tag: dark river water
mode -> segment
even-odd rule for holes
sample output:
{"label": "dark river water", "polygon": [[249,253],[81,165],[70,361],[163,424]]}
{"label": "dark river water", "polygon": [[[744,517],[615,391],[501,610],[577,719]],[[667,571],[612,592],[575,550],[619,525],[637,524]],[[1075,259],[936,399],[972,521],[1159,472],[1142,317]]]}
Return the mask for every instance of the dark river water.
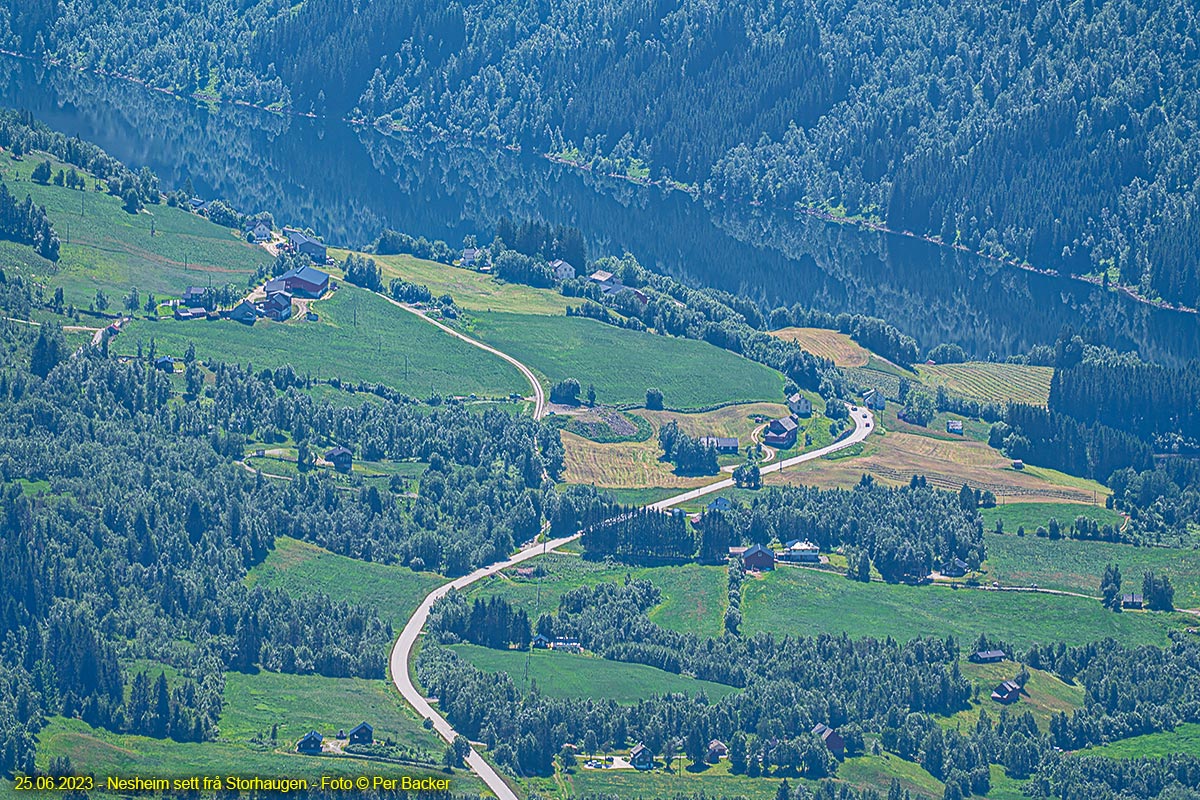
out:
{"label": "dark river water", "polygon": [[924,349],[941,342],[958,343],[977,357],[1006,356],[1055,339],[1068,326],[1095,342],[1139,351],[1144,358],[1174,362],[1200,356],[1200,320],[1196,315],[1155,308],[1078,281],[1016,269],[905,237],[875,233],[786,213],[695,199],[684,193],[603,180],[530,156],[413,136],[387,136],[334,121],[287,118],[235,106],[212,109],[123,82],[0,58],[0,103],[29,110],[52,127],[94,142],[133,167],[150,166],[170,189],[190,183],[201,197],[225,199],[244,212],[270,211],[278,223],[311,226],[331,242],[348,245],[368,244],[386,227],[457,244],[469,233],[490,241],[496,221],[504,216],[572,225],[582,229],[592,256],[629,251],[646,265],[694,285],[708,285],[779,304],[799,304],[832,312],[858,312],[884,317],[917,339]]}

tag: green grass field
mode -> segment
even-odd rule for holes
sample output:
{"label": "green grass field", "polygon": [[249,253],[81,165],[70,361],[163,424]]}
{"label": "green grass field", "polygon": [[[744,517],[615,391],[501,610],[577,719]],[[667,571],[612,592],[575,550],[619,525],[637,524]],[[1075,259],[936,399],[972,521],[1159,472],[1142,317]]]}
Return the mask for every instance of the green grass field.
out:
{"label": "green grass field", "polygon": [[1200,550],[1133,546],[1127,544],[1063,539],[1055,541],[1034,536],[1032,530],[1027,528],[1027,536],[984,534],[987,555],[985,579],[998,581],[1003,585],[1033,585],[1099,596],[1100,579],[1107,564],[1114,563],[1121,568],[1124,590],[1140,592],[1144,573],[1150,571],[1169,576],[1175,591],[1175,605],[1181,608],[1200,608]]}
{"label": "green grass field", "polygon": [[521,578],[512,570],[481,580],[468,590],[469,596],[501,595],[523,607],[532,619],[557,609],[560,595],[573,588],[609,581],[622,581],[628,576],[650,580],[663,594],[662,602],[649,612],[649,617],[658,624],[673,630],[696,633],[703,636],[718,636],[722,628],[725,609],[727,579],[724,567],[691,564],[648,568],[617,565],[609,566],[572,554],[552,553],[533,562],[545,571],[542,578]]}
{"label": "green grass field", "polygon": [[871,788],[884,793],[894,777],[899,783],[914,796],[941,798],[945,789],[944,784],[915,762],[905,760],[896,755],[885,751],[880,755],[865,755],[846,758],[839,766],[836,778],[860,789]]}
{"label": "green grass field", "polygon": [[1167,630],[1183,626],[1182,615],[1138,613],[1113,613],[1104,609],[1098,601],[1070,596],[963,589],[955,591],[944,587],[851,582],[841,575],[806,569],[782,568],[744,584],[742,607],[745,634],[768,631],[779,634],[810,635],[823,632],[905,640],[921,636],[952,636],[964,643],[970,643],[981,633],[995,635],[1018,646],[1055,643],[1081,644],[1112,637],[1127,644],[1165,644]]}
{"label": "green grass field", "polygon": [[[534,684],[542,694],[553,697],[610,699],[629,706],[649,697],[670,693],[694,695],[703,691],[712,701],[724,697],[738,690],[722,684],[682,676],[644,665],[610,661],[590,655],[577,655],[541,650],[522,651],[493,649],[470,644],[460,644],[450,648],[476,667],[487,672],[506,672],[518,687],[528,688]],[[525,682],[527,666],[529,683]]]}
{"label": "green grass field", "polygon": [[[37,204],[44,205],[62,244],[58,263],[53,265],[35,257],[25,259],[24,269],[37,273],[50,287],[63,286],[66,301],[85,309],[99,287],[105,291],[114,310],[131,287],[160,296],[178,296],[189,285],[245,284],[246,277],[272,258],[263,248],[247,244],[237,232],[216,225],[192,213],[163,204],[150,206],[139,214],[126,213],[119,198],[93,191],[91,178],[82,197],[84,213],[80,214],[81,191],[30,182],[29,173],[44,157],[31,153],[21,162],[0,159],[0,177],[20,200],[28,193]],[[51,158],[55,173],[64,166]]]}
{"label": "green grass field", "polygon": [[1077,517],[1082,516],[1089,520],[1094,520],[1101,525],[1108,524],[1119,529],[1124,523],[1124,516],[1103,506],[1087,505],[1068,503],[1024,503],[1016,502],[980,509],[985,531],[993,531],[997,520],[1002,520],[1005,534],[1014,535],[1019,527],[1023,526],[1029,535],[1033,535],[1038,526],[1048,526],[1050,518],[1055,518],[1064,528],[1072,525]]}
{"label": "green grass field", "polygon": [[[1030,712],[1042,730],[1048,730],[1050,720],[1055,713],[1062,712],[1068,715],[1083,705],[1085,693],[1082,685],[1065,683],[1051,673],[1029,668],[1029,677],[1021,697],[1010,709],[1010,714]],[[971,707],[939,721],[948,728],[954,728],[966,733],[973,732],[981,710],[985,710],[994,720],[1002,706],[991,700],[990,693],[999,683],[1016,677],[1020,669],[1019,665],[1011,661],[988,664],[973,664],[964,660],[961,664],[961,672],[972,684],[977,693]]]}
{"label": "green grass field", "polygon": [[420,755],[417,760],[438,762],[444,750],[444,744],[436,734],[423,728],[418,717],[407,706],[389,681],[283,674],[262,671],[255,674],[227,673],[223,711],[219,721],[221,741],[250,746],[255,745],[254,739],[269,740],[272,725],[278,725],[278,740],[283,748],[291,746],[308,731],[316,730],[327,738],[367,720],[373,727],[376,741],[391,740],[399,746]]}
{"label": "green grass field", "polygon": [[1115,758],[1159,758],[1179,754],[1200,758],[1200,723],[1182,723],[1173,731],[1142,735],[1079,751],[1080,755],[1097,755]]}
{"label": "green grass field", "polygon": [[286,537],[276,538],[274,548],[263,562],[252,569],[246,577],[247,584],[284,589],[294,596],[322,592],[337,600],[355,603],[371,607],[398,630],[429,591],[446,581],[436,573],[419,573],[403,567],[367,562],[338,555],[306,542]]}
{"label": "green grass field", "polygon": [[[104,777],[108,775],[178,778],[194,775],[232,775],[318,779],[323,775],[363,775],[434,774],[437,769],[395,765],[346,758],[301,756],[294,753],[295,742],[308,730],[316,730],[329,739],[365,720],[374,727],[376,741],[396,744],[406,759],[437,764],[445,745],[436,734],[423,728],[417,716],[403,702],[389,681],[258,672],[251,674],[227,672],[217,741],[200,743],[183,743],[108,732],[74,719],[53,718],[39,736],[37,762],[43,769],[54,756],[68,755],[77,771]],[[469,773],[458,772],[452,787],[459,791],[476,791],[481,785]],[[147,662],[128,664],[127,670],[146,670],[154,676],[163,666]],[[271,731],[276,726],[276,740],[271,742]]]}
{"label": "green grass field", "polygon": [[986,796],[990,800],[1027,800],[1028,796],[1025,791],[1028,782],[1009,777],[1002,766],[994,764],[990,766],[990,788]]}
{"label": "green grass field", "polygon": [[324,378],[335,376],[345,381],[381,383],[416,397],[426,398],[432,391],[445,395],[478,394],[500,396],[531,391],[528,383],[514,367],[496,357],[455,338],[369,292],[344,284],[330,297],[312,304],[321,317],[318,323],[295,318],[283,324],[260,319],[252,328],[230,320],[184,321],[166,319],[155,322],[136,320],[110,345],[120,354],[135,354],[139,340],[146,349],[153,337],[159,354],[182,356],[189,342],[194,342],[198,358],[273,368],[290,364],[300,373]]}
{"label": "green grass field", "polygon": [[[578,298],[565,298],[558,291],[502,281],[488,274],[421,259],[408,255],[370,255],[379,265],[386,285],[394,276],[428,287],[435,296],[449,293],[459,307],[471,311],[501,310],[516,313],[556,316],[563,315],[569,305],[580,305]],[[343,251],[335,251],[333,256],[341,262],[347,254]]]}
{"label": "green grass field", "polygon": [[930,387],[944,385],[949,391],[973,399],[998,402],[1013,402],[1040,405],[1045,405],[1048,400],[1053,368],[1012,364],[984,362],[969,362],[961,364],[920,365],[916,367],[922,383]]}
{"label": "green grass field", "polygon": [[[47,769],[51,758],[69,755],[74,771],[95,775],[101,785],[108,776],[180,779],[198,775],[276,778],[302,778],[319,785],[321,776],[426,775],[447,776],[441,771],[357,759],[323,756],[303,756],[293,752],[294,742],[281,743],[276,747],[229,742],[181,743],[138,736],[116,734],[90,727],[79,719],[51,718],[39,736],[37,767]],[[451,791],[474,793],[483,787],[470,772],[458,770],[451,777]],[[93,795],[108,795],[103,791],[95,791]]]}
{"label": "green grass field", "polygon": [[[626,797],[674,797],[701,793],[710,797],[741,797],[747,800],[774,800],[782,778],[771,776],[755,778],[731,773],[727,761],[695,768],[684,760],[675,762],[671,773],[661,768],[648,773],[631,770],[602,770],[579,767],[566,774],[558,773],[554,778],[522,781],[522,787],[528,792],[535,791],[544,796],[564,799],[589,795],[604,795]],[[878,756],[866,755],[848,758],[840,763],[834,781],[862,789],[869,788],[885,791],[894,777],[916,797],[941,798],[945,786],[917,764],[886,753]],[[811,789],[817,787],[817,782],[792,776],[787,778],[789,785],[803,784]]]}
{"label": "green grass field", "polygon": [[527,364],[552,382],[575,377],[584,388],[594,384],[599,402],[607,404],[644,404],[646,388],[657,387],[663,391],[666,406],[676,409],[695,409],[717,404],[766,400],[777,401],[782,397],[783,377],[765,366],[703,342],[625,330],[586,318],[525,315],[493,312],[473,315],[471,333]]}

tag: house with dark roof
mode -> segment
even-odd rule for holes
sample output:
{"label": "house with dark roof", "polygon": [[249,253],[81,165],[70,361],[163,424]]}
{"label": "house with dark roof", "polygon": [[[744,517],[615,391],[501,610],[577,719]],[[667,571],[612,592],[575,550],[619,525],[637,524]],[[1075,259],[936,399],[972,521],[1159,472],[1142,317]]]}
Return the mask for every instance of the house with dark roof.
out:
{"label": "house with dark roof", "polygon": [[882,391],[875,389],[868,389],[863,393],[864,403],[870,410],[884,410],[886,406],[886,399]]}
{"label": "house with dark roof", "polygon": [[325,453],[324,458],[327,462],[331,463],[337,471],[346,473],[351,471],[353,460],[352,451],[343,446],[337,446]]}
{"label": "house with dark roof", "polygon": [[743,564],[747,569],[762,570],[769,570],[774,568],[775,562],[775,557],[774,552],[760,544],[754,544],[743,552],[741,556]]}
{"label": "house with dark roof", "polygon": [[787,404],[792,413],[801,417],[807,417],[811,416],[813,408],[811,401],[801,393],[797,392],[787,397]]}
{"label": "house with dark roof", "polygon": [[835,757],[840,758],[844,757],[845,742],[844,737],[834,729],[822,723],[818,723],[812,730],[812,733],[818,736]]}
{"label": "house with dark roof", "polygon": [[556,281],[561,283],[575,278],[577,273],[575,267],[568,262],[561,259],[557,259],[549,262],[548,266]]}
{"label": "house with dark roof", "polygon": [[531,646],[536,649],[551,649],[551,640],[543,634],[539,633],[531,639]]}
{"label": "house with dark roof", "polygon": [[205,297],[209,290],[205,287],[190,286],[182,293],[182,302],[189,307],[197,307],[204,304]]}
{"label": "house with dark roof", "polygon": [[941,569],[941,574],[946,577],[953,577],[951,578],[963,577],[967,573],[969,566],[966,562],[956,556],[947,562]]}
{"label": "house with dark roof", "polygon": [[654,769],[654,754],[644,744],[639,743],[631,750],[629,759],[630,763],[635,769],[642,770]]}
{"label": "house with dark roof", "polygon": [[698,441],[701,446],[706,448],[711,447],[723,454],[737,454],[740,450],[738,437],[725,437],[707,436],[701,437]]}
{"label": "house with dark roof", "polygon": [[991,694],[991,700],[1004,704],[1015,702],[1020,699],[1021,687],[1016,681],[1010,680],[1006,680],[999,685]]}
{"label": "house with dark roof", "polygon": [[784,417],[770,421],[763,436],[763,441],[766,445],[779,448],[788,448],[795,444],[799,427],[795,417]]}
{"label": "house with dark roof", "polygon": [[228,315],[230,319],[252,326],[258,317],[258,312],[254,305],[244,299],[243,301],[230,311]]}
{"label": "house with dark roof", "polygon": [[292,310],[292,295],[285,291],[281,291],[270,294],[267,299],[262,305],[262,312],[264,316],[277,321],[282,321],[287,319],[291,316]]}
{"label": "house with dark roof", "polygon": [[327,249],[325,244],[319,240],[295,228],[284,228],[283,234],[287,237],[289,246],[296,252],[306,255],[316,264],[324,264],[327,260]]}
{"label": "house with dark roof", "polygon": [[707,510],[712,511],[727,511],[733,508],[732,502],[726,497],[720,496],[713,499],[707,506]]}
{"label": "house with dark roof", "polygon": [[314,730],[306,734],[299,741],[296,746],[296,751],[300,753],[316,754],[322,751],[323,736]]}
{"label": "house with dark roof", "polygon": [[371,744],[373,741],[373,729],[371,725],[364,721],[350,731],[348,735],[349,744]]}
{"label": "house with dark roof", "polygon": [[728,756],[728,747],[718,739],[714,739],[709,742],[706,753],[705,761],[713,764],[717,763],[720,759]]}
{"label": "house with dark roof", "polygon": [[970,662],[979,664],[986,663],[996,663],[1005,660],[1007,657],[1006,653],[1001,650],[993,649],[991,650],[976,651],[967,657]]}
{"label": "house with dark roof", "polygon": [[174,373],[174,361],[172,357],[164,355],[157,357],[154,361],[154,366],[157,370],[169,373]]}
{"label": "house with dark roof", "polygon": [[182,305],[177,305],[173,311],[173,315],[174,319],[182,321],[200,319],[207,319],[208,315],[208,311],[203,307],[190,308]]}
{"label": "house with dark roof", "polygon": [[1131,594],[1123,594],[1121,604],[1123,608],[1132,609],[1140,609],[1143,607],[1144,599],[1142,594],[1138,593]]}
{"label": "house with dark roof", "polygon": [[306,264],[289,270],[266,284],[263,289],[269,294],[275,291],[283,290],[306,297],[319,298],[328,290],[330,278],[328,273]]}

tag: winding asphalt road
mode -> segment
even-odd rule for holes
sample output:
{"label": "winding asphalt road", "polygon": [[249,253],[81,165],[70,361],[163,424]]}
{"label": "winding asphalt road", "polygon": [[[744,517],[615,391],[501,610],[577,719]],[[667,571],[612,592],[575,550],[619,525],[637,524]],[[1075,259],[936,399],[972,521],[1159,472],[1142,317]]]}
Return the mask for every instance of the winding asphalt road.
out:
{"label": "winding asphalt road", "polygon": [[494,355],[509,363],[518,369],[530,383],[534,393],[535,408],[533,415],[535,419],[540,419],[545,415],[547,408],[544,390],[540,382],[529,367],[511,356],[495,348],[459,332],[428,315],[425,311],[399,301],[380,293],[382,297],[394,305],[416,315],[447,333],[471,345]]}
{"label": "winding asphalt road", "polygon": [[[540,556],[572,541],[582,535],[578,533],[571,536],[528,545],[506,560],[487,566],[440,586],[427,595],[405,625],[391,652],[390,665],[392,680],[406,701],[425,719],[431,720],[435,731],[447,742],[452,742],[459,734],[414,685],[409,668],[413,651],[434,603],[452,589],[461,589],[512,566]],[[813,460],[863,441],[874,428],[874,417],[865,409],[855,406],[851,411],[855,427],[854,431],[834,444],[760,468],[762,474],[780,471],[794,465]],[[546,412],[544,391],[532,370],[511,356],[461,333],[428,316],[420,310],[387,297],[391,302],[464,341],[498,356],[518,368],[534,387],[535,406],[534,417],[540,419]],[[466,759],[467,765],[500,800],[521,800],[496,770],[472,747]],[[699,488],[690,490],[650,505],[652,509],[662,510],[734,486],[733,478],[727,478]]]}

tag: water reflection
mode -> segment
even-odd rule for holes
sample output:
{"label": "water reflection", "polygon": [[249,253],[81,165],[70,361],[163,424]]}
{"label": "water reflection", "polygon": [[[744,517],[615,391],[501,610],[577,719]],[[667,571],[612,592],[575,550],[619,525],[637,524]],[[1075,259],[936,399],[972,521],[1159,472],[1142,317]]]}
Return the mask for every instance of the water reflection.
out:
{"label": "water reflection", "polygon": [[868,232],[791,214],[697,200],[682,193],[601,179],[530,156],[408,136],[387,136],[335,122],[282,117],[240,107],[209,108],[117,81],[0,59],[0,102],[29,109],[53,127],[95,142],[133,166],[149,165],[169,187],[191,185],[200,196],[226,198],[243,211],[270,210],[281,223],[310,225],[334,242],[356,245],[372,241],[385,226],[456,243],[469,233],[488,235],[501,215],[575,225],[584,232],[592,254],[628,250],[645,263],[693,284],[708,285],[777,303],[797,303],[833,312],[863,312],[887,318],[926,346],[954,341],[975,354],[1004,356],[1053,339],[1068,325],[1099,341],[1155,359],[1175,361],[1200,355],[1200,325],[1195,315],[1159,310],[1080,282],[1018,270],[911,239]]}

